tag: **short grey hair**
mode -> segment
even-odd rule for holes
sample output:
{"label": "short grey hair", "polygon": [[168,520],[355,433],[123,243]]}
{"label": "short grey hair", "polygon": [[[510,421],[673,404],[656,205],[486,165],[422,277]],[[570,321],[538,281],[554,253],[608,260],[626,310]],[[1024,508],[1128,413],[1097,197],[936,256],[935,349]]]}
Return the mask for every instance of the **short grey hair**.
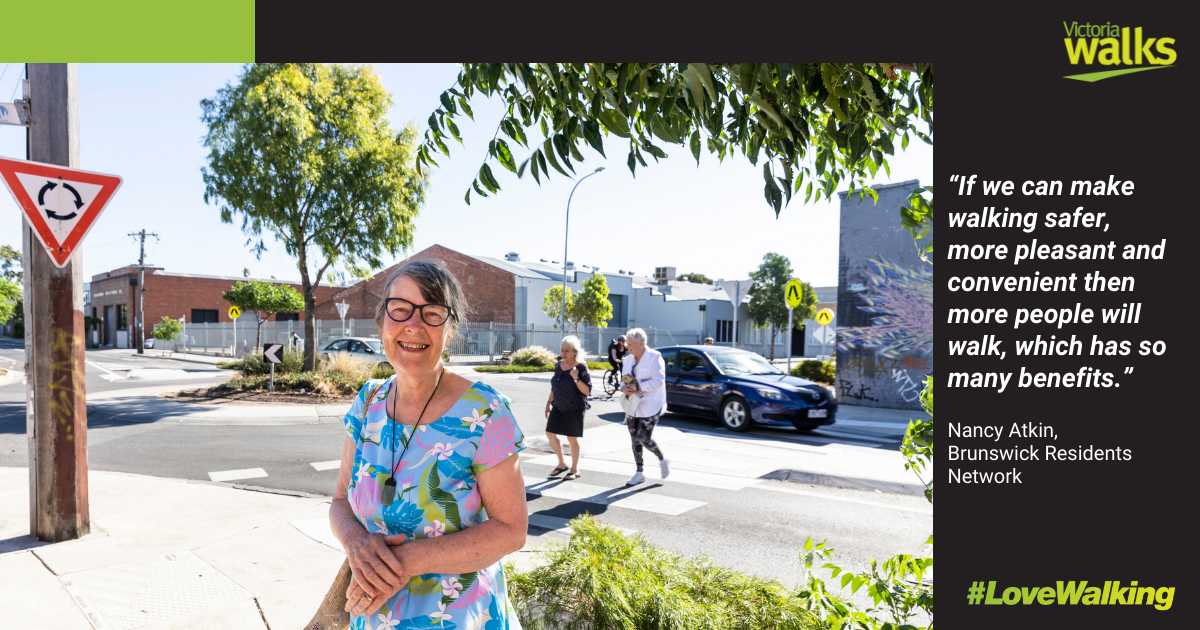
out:
{"label": "short grey hair", "polygon": [[383,288],[383,296],[378,305],[375,316],[377,327],[382,330],[386,314],[386,301],[390,294],[391,287],[401,277],[408,277],[416,283],[424,299],[429,303],[442,304],[450,308],[450,316],[447,323],[449,338],[454,338],[461,323],[470,312],[460,283],[443,263],[436,261],[411,261],[403,264],[390,275]]}
{"label": "short grey hair", "polygon": [[573,335],[563,338],[561,343],[570,346],[576,353],[576,360],[583,360],[585,353],[583,349],[582,344],[579,338]]}
{"label": "short grey hair", "polygon": [[625,334],[627,339],[632,338],[643,344],[647,344],[648,338],[644,329],[640,328],[634,328],[629,330]]}

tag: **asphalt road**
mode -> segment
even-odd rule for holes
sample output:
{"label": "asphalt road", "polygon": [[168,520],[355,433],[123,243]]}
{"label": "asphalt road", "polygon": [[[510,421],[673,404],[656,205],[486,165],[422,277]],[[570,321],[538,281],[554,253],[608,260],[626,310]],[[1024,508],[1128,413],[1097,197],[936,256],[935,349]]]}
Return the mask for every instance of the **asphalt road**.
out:
{"label": "asphalt road", "polygon": [[[865,568],[869,558],[921,552],[933,528],[932,511],[922,497],[765,480],[737,489],[653,479],[621,496],[641,495],[661,503],[691,501],[701,505],[673,516],[631,507],[628,500],[617,505],[528,494],[530,515],[570,518],[586,512],[599,516],[604,522],[642,533],[658,545],[688,554],[704,553],[725,565],[797,585],[802,578],[798,552],[807,537],[830,541],[842,566]],[[208,481],[210,472],[262,468],[268,476],[234,482],[268,488],[330,496],[337,478],[337,468],[319,470],[312,465],[339,459],[344,432],[339,416],[321,416],[317,423],[254,425],[232,420],[224,424],[196,425],[167,418],[153,422],[130,423],[110,414],[98,414],[89,425],[89,465],[92,469]],[[93,358],[89,352],[87,383],[89,394],[155,386],[198,386],[223,380],[229,374],[204,365],[157,358]],[[548,450],[536,437],[544,436],[544,406],[550,384],[509,375],[480,375],[482,379],[513,399],[513,412],[531,445]],[[0,466],[27,466],[23,384],[0,387]],[[828,446],[850,449],[894,450],[898,443],[866,435],[859,439],[844,431],[837,437],[805,435],[791,429],[754,429],[743,447]],[[601,395],[595,398],[585,424],[585,433],[621,423],[622,417],[616,402]],[[715,420],[667,414],[659,425],[699,435],[728,436]],[[628,471],[598,472],[585,470],[579,483],[607,493],[622,492],[632,467]],[[130,366],[187,372],[187,377],[169,382],[112,378]],[[23,363],[22,347],[6,339],[0,341],[0,367]],[[529,449],[522,468],[528,478],[544,478],[551,467],[529,462],[547,453]],[[656,466],[656,460],[647,453],[647,467]]]}

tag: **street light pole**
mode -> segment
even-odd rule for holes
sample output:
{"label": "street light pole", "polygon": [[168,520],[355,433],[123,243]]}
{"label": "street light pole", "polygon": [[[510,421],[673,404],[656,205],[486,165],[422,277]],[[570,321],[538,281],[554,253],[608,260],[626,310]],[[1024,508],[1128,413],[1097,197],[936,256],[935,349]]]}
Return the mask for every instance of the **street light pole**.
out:
{"label": "street light pole", "polygon": [[562,302],[560,320],[560,330],[565,333],[566,315],[566,296],[568,248],[569,226],[569,209],[571,199],[575,190],[583,180],[604,170],[606,167],[598,167],[591,173],[579,179],[569,195],[566,214],[566,226],[564,238],[564,269],[562,295]]}

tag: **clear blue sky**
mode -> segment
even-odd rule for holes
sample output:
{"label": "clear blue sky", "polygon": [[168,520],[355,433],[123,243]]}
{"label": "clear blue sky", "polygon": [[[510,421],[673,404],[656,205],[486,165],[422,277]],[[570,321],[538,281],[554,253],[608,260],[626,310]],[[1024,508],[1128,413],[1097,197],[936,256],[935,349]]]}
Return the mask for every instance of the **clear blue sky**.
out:
{"label": "clear blue sky", "polygon": [[[199,102],[238,77],[241,65],[80,64],[81,168],[123,176],[125,183],[84,242],[84,268],[88,276],[136,262],[137,244],[125,234],[142,229],[160,234],[161,241],[148,240],[147,262],[173,271],[238,276],[247,266],[254,277],[300,278],[294,261],[268,239],[269,251],[256,261],[237,225],[222,224],[216,206],[204,204],[200,170],[206,162]],[[576,169],[581,175],[603,165],[606,170],[581,184],[571,204],[570,260],[608,270],[624,269],[651,276],[655,266],[675,266],[679,273],[700,272],[712,278],[746,278],[770,251],[790,258],[796,276],[817,286],[837,285],[838,205],[794,201],[777,219],[763,197],[762,170],[738,155],[719,165],[715,157],[703,153],[699,168],[685,146],[664,146],[670,158],[639,169],[635,179],[626,167],[627,143],[614,135],[606,144],[607,161],[591,148],[580,149],[587,161]],[[501,113],[499,100],[472,103],[476,122],[459,122],[466,147],[450,142],[451,158],[437,158],[442,168],[432,174],[429,195],[415,223],[414,252],[436,243],[464,253],[499,257],[514,250],[524,259],[562,261],[565,205],[573,182],[557,174],[539,187],[528,175],[522,180],[492,164],[503,190],[498,196],[463,203],[463,196],[483,158]],[[389,115],[394,128],[413,121],[421,132],[442,91],[454,84],[458,67],[450,64],[380,64],[375,67],[394,100]],[[915,179],[932,184],[933,148],[914,138],[907,152],[892,157],[890,179],[880,170],[879,184]],[[20,247],[19,210],[8,194],[0,194],[0,243]],[[24,129],[0,125],[0,156],[25,158]],[[9,102],[23,65],[14,62],[0,81],[0,102]],[[519,161],[529,154],[524,148],[514,147]]]}

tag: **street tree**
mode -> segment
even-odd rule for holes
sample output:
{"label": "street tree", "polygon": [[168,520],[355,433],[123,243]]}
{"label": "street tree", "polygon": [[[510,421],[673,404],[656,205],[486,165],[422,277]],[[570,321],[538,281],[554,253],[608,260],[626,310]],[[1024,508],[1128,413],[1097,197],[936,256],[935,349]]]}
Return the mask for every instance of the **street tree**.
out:
{"label": "street tree", "polygon": [[0,277],[14,281],[20,285],[23,281],[22,255],[19,250],[7,245],[0,245]]}
{"label": "street tree", "polygon": [[612,303],[608,300],[609,292],[604,274],[596,273],[583,282],[581,291],[570,301],[569,308],[574,311],[575,333],[578,337],[578,323],[599,328],[605,328],[613,315]]}
{"label": "street tree", "polygon": [[[424,199],[428,177],[414,167],[418,131],[412,124],[394,133],[386,117],[392,99],[370,67],[321,64],[249,64],[235,81],[201,102],[202,119],[209,129],[203,143],[209,151],[203,173],[206,203],[218,205],[222,221],[231,223],[238,217],[250,248],[259,258],[266,249],[266,234],[273,236],[296,261],[300,272],[305,314],[305,338],[315,340],[315,291],[330,270],[339,266],[360,278],[383,266],[381,254],[396,255],[412,245],[413,221]],[[315,342],[305,344],[303,370],[313,369]]]}
{"label": "street tree", "polygon": [[[178,338],[183,329],[182,323],[169,317],[164,316],[160,323],[155,324],[152,330],[152,337],[157,340],[165,342]],[[159,346],[165,355],[165,344],[159,344]]]}
{"label": "street tree", "polygon": [[[740,152],[754,165],[763,159],[764,196],[777,215],[794,194],[808,201],[825,197],[828,201],[844,182],[851,192],[877,200],[875,192],[859,186],[881,168],[890,173],[887,157],[916,137],[932,145],[933,123],[933,63],[463,63],[455,86],[440,94],[441,105],[431,115],[416,160],[420,171],[437,164],[434,155],[449,156],[447,139],[462,140],[454,119],[463,114],[472,117],[472,99],[500,97],[507,106],[486,156],[464,199],[469,205],[472,193],[484,197],[501,191],[489,161],[521,177],[528,170],[537,182],[550,175],[548,167],[570,178],[575,163],[584,162],[580,147],[586,144],[604,156],[604,138],[611,134],[628,140],[627,166],[635,175],[637,166],[647,167],[646,155],[657,160],[668,156],[658,143],[685,145],[699,164],[702,148],[722,162],[727,155]],[[514,155],[510,141],[532,152],[523,161]],[[525,130],[539,129],[543,140],[531,142]]]}
{"label": "street tree", "polygon": [[713,280],[702,274],[698,273],[689,273],[677,276],[677,280],[709,285],[713,284]]}
{"label": "street tree", "polygon": [[[556,328],[563,319],[562,312],[564,302],[563,297],[564,286],[556,285],[549,288],[543,296],[542,307],[543,312],[554,320]],[[575,319],[577,313],[572,306],[574,299],[573,293],[570,287],[566,287],[566,324],[577,328],[578,323]]]}
{"label": "street tree", "polygon": [[7,278],[0,277],[0,324],[6,323],[16,315],[18,305],[21,305],[22,295],[21,285]]}
{"label": "street tree", "polygon": [[[753,284],[749,292],[748,313],[757,328],[770,328],[771,349],[769,358],[774,359],[774,346],[777,333],[787,329],[788,319],[788,310],[785,296],[786,286],[793,276],[793,271],[789,260],[784,256],[774,253],[767,253],[757,270],[750,274]],[[814,316],[817,300],[815,289],[808,283],[802,282],[803,293],[800,305],[793,310],[793,328],[801,328],[806,320]]]}
{"label": "street tree", "polygon": [[223,292],[222,297],[231,304],[239,307],[244,311],[254,311],[257,319],[257,328],[255,348],[261,347],[261,333],[264,322],[273,314],[296,312],[304,308],[304,300],[302,295],[290,286],[270,283],[258,280],[252,280],[247,282],[237,281],[230,290]]}

